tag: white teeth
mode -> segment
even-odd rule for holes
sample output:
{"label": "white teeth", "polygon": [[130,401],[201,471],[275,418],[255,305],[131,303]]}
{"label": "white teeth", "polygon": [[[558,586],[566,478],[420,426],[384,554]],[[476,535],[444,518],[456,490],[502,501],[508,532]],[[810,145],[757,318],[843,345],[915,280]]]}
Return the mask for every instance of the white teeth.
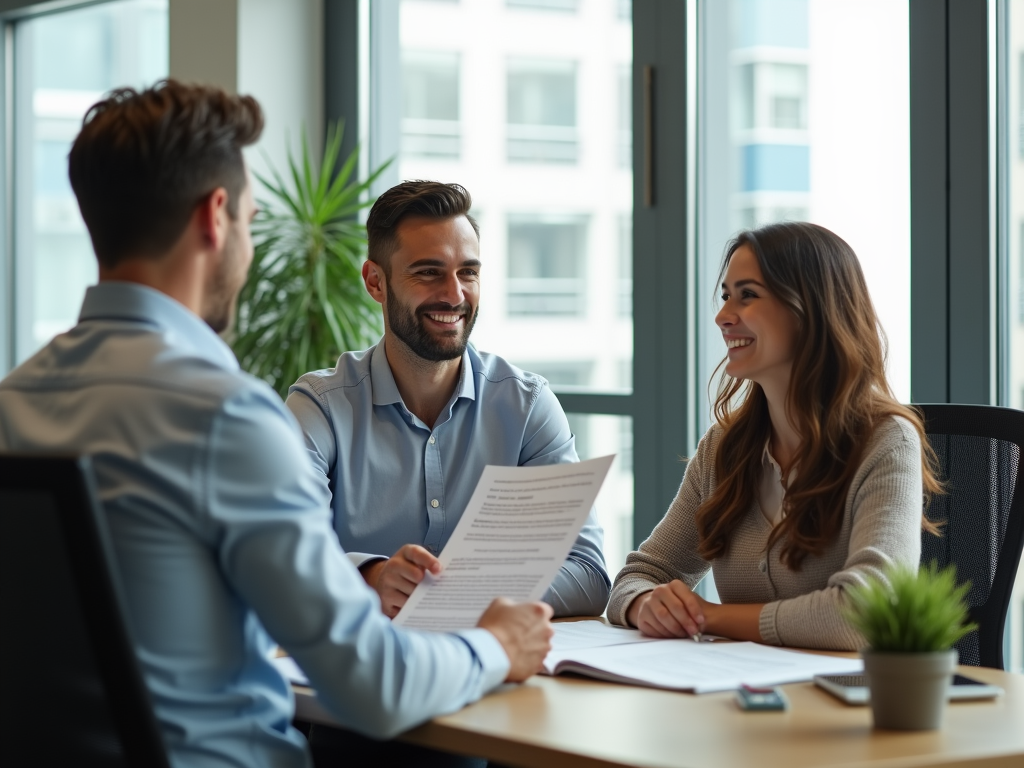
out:
{"label": "white teeth", "polygon": [[446,323],[454,323],[460,319],[462,315],[456,314],[428,314],[428,317],[437,322]]}
{"label": "white teeth", "polygon": [[731,349],[750,345],[754,341],[751,339],[730,339],[726,341],[727,347]]}

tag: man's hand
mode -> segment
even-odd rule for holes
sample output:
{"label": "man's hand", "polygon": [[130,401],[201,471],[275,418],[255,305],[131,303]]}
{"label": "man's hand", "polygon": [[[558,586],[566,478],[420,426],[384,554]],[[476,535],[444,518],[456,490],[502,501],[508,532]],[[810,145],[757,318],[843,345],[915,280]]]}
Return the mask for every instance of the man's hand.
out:
{"label": "man's hand", "polygon": [[550,650],[554,630],[549,622],[554,610],[544,602],[516,603],[505,598],[496,598],[480,618],[477,626],[489,631],[498,639],[510,661],[510,669],[505,682],[521,682],[541,670],[544,659]]}
{"label": "man's hand", "polygon": [[390,618],[394,618],[404,605],[415,588],[423,579],[427,571],[437,576],[442,570],[439,560],[423,547],[417,545],[409,544],[404,546],[388,560],[375,561],[360,569],[366,583],[377,591],[380,597],[383,612]]}
{"label": "man's hand", "polygon": [[658,638],[689,637],[706,629],[705,601],[694,593],[681,580],[674,580],[666,584],[660,585],[650,592],[641,595],[634,599],[627,612],[627,620],[629,624],[638,628],[643,634]]}

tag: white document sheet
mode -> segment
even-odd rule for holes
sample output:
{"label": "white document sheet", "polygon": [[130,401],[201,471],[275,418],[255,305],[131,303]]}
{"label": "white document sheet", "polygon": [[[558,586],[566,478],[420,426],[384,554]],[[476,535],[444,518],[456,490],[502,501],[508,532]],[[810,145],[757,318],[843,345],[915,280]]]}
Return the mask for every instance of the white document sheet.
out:
{"label": "white document sheet", "polygon": [[657,639],[651,642],[634,642],[550,653],[544,664],[546,673],[573,672],[604,680],[699,693],[736,689],[742,685],[769,686],[811,680],[815,674],[862,674],[863,661],[789,651],[749,642],[698,643],[688,639]]}
{"label": "white document sheet", "polygon": [[415,629],[449,631],[473,627],[492,600],[499,596],[517,600],[539,600],[545,593],[568,554],[591,509],[614,457],[607,456],[578,463],[522,467],[486,466],[467,507],[439,559],[444,569],[437,578],[428,573],[396,617],[393,623]]}
{"label": "white document sheet", "polygon": [[556,656],[567,654],[583,649],[625,644],[656,641],[658,639],[642,635],[639,630],[607,624],[598,620],[557,622],[553,624],[554,634],[552,641],[552,649],[545,661],[545,665]]}

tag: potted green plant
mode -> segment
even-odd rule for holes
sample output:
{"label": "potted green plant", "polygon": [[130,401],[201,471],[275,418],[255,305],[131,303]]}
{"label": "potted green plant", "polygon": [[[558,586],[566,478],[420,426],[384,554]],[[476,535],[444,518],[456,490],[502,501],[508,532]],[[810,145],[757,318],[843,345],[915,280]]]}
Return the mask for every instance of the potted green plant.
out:
{"label": "potted green plant", "polygon": [[360,268],[366,254],[366,231],[356,214],[373,203],[367,192],[387,163],[362,182],[357,179],[358,147],[337,170],[342,138],[342,126],[329,127],[321,163],[312,163],[307,140],[303,137],[300,162],[288,153],[289,183],[271,166],[269,179],[257,174],[257,178],[272,197],[269,201],[260,200],[260,210],[253,224],[254,258],[248,279],[239,297],[232,347],[243,369],[267,381],[284,398],[291,384],[303,373],[333,365],[341,352],[365,348],[375,342],[383,331],[380,309],[364,289]]}
{"label": "potted green plant", "polygon": [[918,568],[894,568],[883,578],[874,578],[848,591],[847,618],[869,644],[862,652],[875,727],[910,730],[934,729],[941,726],[949,684],[958,658],[953,643],[978,626],[967,622],[968,610],[963,600],[970,588],[970,581],[957,586],[954,565],[940,571],[934,561],[929,566]]}

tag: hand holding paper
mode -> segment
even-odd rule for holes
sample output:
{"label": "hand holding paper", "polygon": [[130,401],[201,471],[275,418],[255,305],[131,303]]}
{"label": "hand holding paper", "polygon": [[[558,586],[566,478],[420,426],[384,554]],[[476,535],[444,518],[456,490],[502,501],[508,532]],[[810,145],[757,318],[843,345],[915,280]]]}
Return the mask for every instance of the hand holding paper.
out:
{"label": "hand holding paper", "polygon": [[494,598],[501,596],[516,600],[540,600],[567,556],[597,496],[614,456],[608,456],[577,463],[529,467],[487,466],[454,533],[439,558],[443,569],[439,576],[426,575],[395,619],[395,623],[411,628],[444,631],[473,627]]}

